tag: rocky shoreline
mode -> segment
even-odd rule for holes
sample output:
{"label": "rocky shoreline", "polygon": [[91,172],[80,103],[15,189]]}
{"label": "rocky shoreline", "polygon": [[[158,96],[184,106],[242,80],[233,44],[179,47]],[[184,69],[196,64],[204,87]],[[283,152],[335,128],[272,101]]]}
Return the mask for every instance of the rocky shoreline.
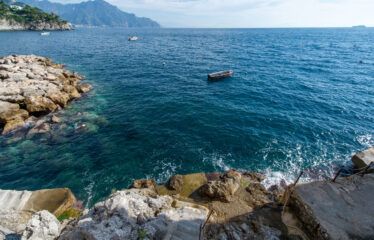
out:
{"label": "rocky shoreline", "polygon": [[[0,58],[0,128],[2,128],[2,134],[9,134],[21,129],[22,130],[29,129],[29,134],[48,131],[49,125],[37,119],[49,113],[55,112],[65,107],[70,100],[80,98],[82,93],[88,92],[92,87],[87,83],[78,84],[85,76],[64,69],[62,64],[55,64],[50,59],[33,55],[13,55]],[[57,122],[60,120],[56,117],[52,115],[51,122]]]}
{"label": "rocky shoreline", "polygon": [[54,22],[50,23],[42,22],[35,22],[26,24],[24,23],[12,22],[5,19],[0,19],[0,31],[19,31],[25,30],[42,31],[64,31],[73,30],[73,26],[69,23],[58,23]]}
{"label": "rocky shoreline", "polygon": [[154,179],[143,179],[135,180],[130,188],[114,192],[105,200],[96,204],[90,209],[82,209],[82,205],[68,189],[39,190],[35,192],[0,190],[0,239],[62,239],[66,240],[87,239],[185,239],[189,240],[204,239],[238,240],[245,239],[372,239],[374,235],[374,207],[371,203],[374,193],[374,175],[369,173],[374,157],[374,147],[353,156],[352,161],[357,165],[365,164],[364,168],[357,169],[357,173],[351,176],[329,180],[283,186],[274,185],[267,189],[261,183],[267,176],[258,173],[232,170],[224,173],[201,173],[171,176],[167,183],[158,186]]}

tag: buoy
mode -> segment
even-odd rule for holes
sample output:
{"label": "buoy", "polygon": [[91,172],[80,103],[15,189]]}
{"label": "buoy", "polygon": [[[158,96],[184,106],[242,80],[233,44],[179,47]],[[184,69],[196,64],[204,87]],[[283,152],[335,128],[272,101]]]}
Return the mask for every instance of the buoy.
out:
{"label": "buoy", "polygon": [[166,63],[165,62],[162,63],[165,67]]}
{"label": "buoy", "polygon": [[361,65],[363,62],[363,60],[360,60]]}
{"label": "buoy", "polygon": [[202,56],[199,57],[202,58]]}

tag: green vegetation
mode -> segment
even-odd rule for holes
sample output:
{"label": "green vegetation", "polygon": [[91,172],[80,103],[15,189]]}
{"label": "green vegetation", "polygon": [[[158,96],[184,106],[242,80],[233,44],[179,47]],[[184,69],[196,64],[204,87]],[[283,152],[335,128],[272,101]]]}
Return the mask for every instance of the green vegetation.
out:
{"label": "green vegetation", "polygon": [[143,229],[144,230],[140,230],[138,233],[138,239],[144,239],[148,237],[147,232]]}
{"label": "green vegetation", "polygon": [[0,4],[0,19],[6,19],[11,22],[15,22],[23,24],[38,23],[44,22],[48,23],[52,23],[65,24],[68,22],[64,20],[61,20],[59,16],[53,13],[51,14],[46,13],[40,9],[35,7],[30,7],[29,5],[25,5],[22,9],[13,8],[9,5],[7,4],[3,1],[1,1]]}
{"label": "green vegetation", "polygon": [[82,213],[82,211],[81,210],[73,209],[69,209],[65,211],[57,218],[57,219],[61,222],[66,219],[68,219],[72,218],[77,219]]}

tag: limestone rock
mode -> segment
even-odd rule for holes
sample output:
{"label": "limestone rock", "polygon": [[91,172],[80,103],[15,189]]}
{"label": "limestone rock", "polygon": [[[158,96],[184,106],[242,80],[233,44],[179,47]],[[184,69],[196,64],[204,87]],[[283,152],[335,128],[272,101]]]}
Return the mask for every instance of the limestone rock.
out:
{"label": "limestone rock", "polygon": [[27,110],[31,113],[39,113],[39,112],[43,113],[47,113],[51,112],[55,110],[57,106],[49,99],[41,96],[30,96],[25,99],[25,102]]}
{"label": "limestone rock", "polygon": [[86,93],[89,92],[92,87],[92,86],[87,83],[84,84],[75,86],[77,87],[75,88],[79,91],[78,92],[82,93]]}
{"label": "limestone rock", "polygon": [[153,191],[157,190],[156,189],[156,183],[154,179],[137,179],[139,180],[135,180],[132,185],[131,188],[142,189],[149,189]]}
{"label": "limestone rock", "polygon": [[205,221],[207,217],[208,211],[205,207],[198,207],[188,203],[174,200],[169,196],[154,196],[154,192],[149,189],[129,189],[131,190],[119,191],[111,195],[106,201],[98,203],[76,222],[67,227],[65,231],[61,234],[60,239],[64,240],[69,239],[90,239],[94,240],[103,239],[139,239],[139,236],[145,237],[149,239],[177,239],[194,240],[199,239],[200,227]]}
{"label": "limestone rock", "polygon": [[230,202],[232,198],[232,197],[239,188],[240,186],[240,181],[241,177],[240,173],[237,172],[232,170],[232,171],[227,172],[222,178],[222,179],[214,181],[209,181],[205,184],[199,189],[199,194],[204,197],[206,197],[224,202]]}
{"label": "limestone rock", "polygon": [[51,121],[54,123],[58,123],[61,122],[61,119],[54,115],[51,117]]}
{"label": "limestone rock", "polygon": [[4,127],[2,134],[6,134],[18,128],[25,126],[25,122],[24,122],[23,118],[15,118],[17,119],[12,119],[8,121],[7,122]]}
{"label": "limestone rock", "polygon": [[15,128],[23,125],[22,121],[30,114],[38,116],[52,112],[66,106],[69,100],[81,97],[79,92],[86,92],[90,90],[91,86],[87,83],[77,86],[77,83],[82,77],[76,73],[73,73],[67,70],[61,69],[62,65],[53,63],[50,59],[33,55],[10,55],[12,56],[2,57],[0,63],[0,127],[6,127],[4,133],[10,132]]}
{"label": "limestone rock", "polygon": [[25,230],[27,222],[28,222],[34,213],[42,210],[46,210],[58,216],[68,209],[74,206],[75,197],[74,196],[69,189],[62,189],[50,189],[34,191],[22,191],[4,190],[0,190],[0,226],[3,226],[16,233],[21,233]]}
{"label": "limestone rock", "polygon": [[250,184],[246,187],[246,191],[250,193],[251,195],[250,202],[251,200],[251,206],[258,207],[271,202],[270,197],[271,193],[268,191],[266,189],[261,183],[248,183]]}
{"label": "limestone rock", "polygon": [[317,181],[309,183],[298,184],[295,188],[289,202],[289,205],[295,214],[297,218],[301,220],[304,232],[308,234],[310,239],[327,239],[331,240],[346,239],[374,239],[374,223],[373,219],[374,207],[372,200],[374,197],[374,175],[368,174],[363,177],[359,176],[355,176],[344,178],[338,178],[335,182],[325,181]]}
{"label": "limestone rock", "polygon": [[261,182],[267,177],[264,174],[253,172],[246,171],[242,174],[247,177],[248,177],[253,181],[257,182]]}
{"label": "limestone rock", "polygon": [[38,212],[34,215],[31,218],[27,224],[26,227],[25,231],[23,233],[21,240],[37,240],[41,239],[46,240],[52,240],[59,236],[60,230],[60,224],[56,217],[52,214],[49,212],[45,210],[42,211]]}
{"label": "limestone rock", "polygon": [[39,134],[46,133],[50,131],[50,125],[47,123],[43,123],[39,125],[37,125],[31,129],[29,131],[27,135],[30,136],[34,135],[35,134]]}
{"label": "limestone rock", "polygon": [[363,168],[367,166],[372,162],[373,162],[372,167],[374,167],[374,147],[372,147],[353,156],[352,161],[358,169],[359,168]]}
{"label": "limestone rock", "polygon": [[171,176],[168,183],[168,187],[173,190],[179,190],[183,184],[184,183],[184,179],[182,175],[175,175]]}

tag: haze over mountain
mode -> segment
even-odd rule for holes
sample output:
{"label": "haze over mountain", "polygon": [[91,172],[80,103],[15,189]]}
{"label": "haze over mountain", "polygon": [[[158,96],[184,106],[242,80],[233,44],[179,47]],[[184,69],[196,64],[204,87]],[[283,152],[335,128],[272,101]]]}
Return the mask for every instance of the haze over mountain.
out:
{"label": "haze over mountain", "polygon": [[64,4],[52,2],[45,0],[40,1],[38,0],[22,0],[19,2],[22,2],[32,6],[40,8],[49,13],[56,13],[63,19],[67,20],[73,24],[77,25],[98,26],[124,27],[133,28],[139,27],[140,28],[156,28],[161,26],[158,23],[148,18],[138,17],[133,14],[124,12],[103,0],[97,0],[84,2],[73,4]]}

